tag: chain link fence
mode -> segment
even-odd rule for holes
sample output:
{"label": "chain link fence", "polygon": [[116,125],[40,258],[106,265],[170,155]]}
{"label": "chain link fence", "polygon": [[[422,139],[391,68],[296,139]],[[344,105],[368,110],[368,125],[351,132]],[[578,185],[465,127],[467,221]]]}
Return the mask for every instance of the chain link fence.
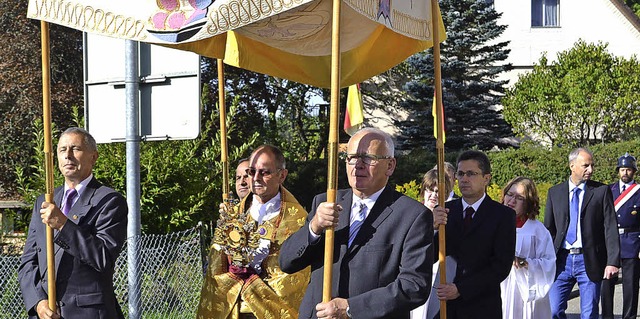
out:
{"label": "chain link fence", "polygon": [[[207,251],[209,235],[199,226],[188,230],[164,235],[142,235],[134,238],[138,248],[140,297],[139,307],[138,311],[143,319],[167,318],[171,319],[194,318],[196,313],[203,277],[204,262],[203,253]],[[28,318],[23,303],[17,278],[17,272],[20,262],[20,255],[0,255],[0,319]],[[114,278],[115,292],[126,318],[128,318],[129,307],[128,302],[128,274],[127,247],[126,243],[116,262]]]}

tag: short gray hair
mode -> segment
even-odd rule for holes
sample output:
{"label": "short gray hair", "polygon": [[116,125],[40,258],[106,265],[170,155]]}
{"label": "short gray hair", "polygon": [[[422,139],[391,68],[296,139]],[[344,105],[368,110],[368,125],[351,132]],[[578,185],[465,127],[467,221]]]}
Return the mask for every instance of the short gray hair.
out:
{"label": "short gray hair", "polygon": [[393,141],[393,140],[389,134],[379,129],[370,127],[368,127],[360,130],[355,133],[354,136],[358,135],[375,134],[380,136],[384,138],[385,144],[387,151],[387,156],[394,157],[395,151],[395,145]]}
{"label": "short gray hair", "polygon": [[588,149],[584,147],[580,147],[575,149],[570,152],[568,157],[569,163],[571,163],[576,160],[576,159],[581,152],[584,152],[588,154],[592,157],[593,157],[593,153]]}
{"label": "short gray hair", "polygon": [[86,130],[82,128],[78,127],[71,127],[67,129],[59,136],[61,137],[68,134],[75,134],[82,135],[83,137],[84,142],[85,146],[87,146],[89,150],[96,152],[97,152],[97,144],[95,140],[91,134]]}

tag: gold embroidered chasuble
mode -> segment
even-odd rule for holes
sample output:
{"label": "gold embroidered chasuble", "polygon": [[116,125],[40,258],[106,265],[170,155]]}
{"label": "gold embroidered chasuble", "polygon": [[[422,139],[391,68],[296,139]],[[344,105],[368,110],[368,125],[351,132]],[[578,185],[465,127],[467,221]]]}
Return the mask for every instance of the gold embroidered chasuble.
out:
{"label": "gold embroidered chasuble", "polygon": [[[240,312],[251,312],[259,319],[277,319],[298,318],[298,310],[310,277],[309,267],[295,274],[286,274],[279,268],[278,257],[281,246],[284,240],[304,225],[307,213],[290,192],[281,186],[281,202],[280,215],[272,220],[277,220],[269,249],[269,253],[262,263],[263,272],[259,275],[253,275],[244,281],[228,271],[229,257],[218,248],[212,245],[209,256],[209,263],[203,287],[201,293],[197,316],[198,319],[238,319]],[[250,208],[244,206],[251,196],[246,196],[238,206],[239,211],[245,211]]]}

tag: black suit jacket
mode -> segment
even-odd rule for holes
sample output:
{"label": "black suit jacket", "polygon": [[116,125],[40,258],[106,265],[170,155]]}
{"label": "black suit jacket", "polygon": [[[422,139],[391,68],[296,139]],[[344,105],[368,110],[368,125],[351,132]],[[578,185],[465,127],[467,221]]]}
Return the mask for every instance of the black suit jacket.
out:
{"label": "black suit jacket", "polygon": [[[395,191],[390,187],[386,187],[377,200],[355,238],[351,247],[347,247],[352,196],[352,190],[340,190],[337,195],[337,201],[343,208],[334,237],[334,254],[332,284],[333,297],[348,298],[351,314],[356,318],[409,318],[410,311],[425,302],[429,296],[432,272],[432,260],[433,218],[431,212],[420,203]],[[324,235],[315,243],[309,243],[309,223],[315,214],[317,206],[326,200],[326,193],[314,198],[312,211],[307,218],[306,224],[283,243],[280,253],[280,266],[283,271],[290,273],[299,271],[310,265],[312,270],[311,278],[301,305],[299,314],[299,318],[316,318],[315,306],[322,301],[322,291],[324,248]]]}
{"label": "black suit jacket", "polygon": [[[88,184],[68,214],[69,219],[62,229],[54,232],[56,283],[56,294],[62,317],[66,319],[105,318],[103,319],[124,318],[115,297],[113,285],[113,277],[115,262],[125,241],[127,232],[127,203],[123,196],[112,189],[102,185],[94,178]],[[46,229],[40,218],[40,208],[45,196],[40,196],[34,206],[27,239],[18,274],[25,305],[30,318],[38,318],[34,308],[40,300],[47,299]],[[63,196],[63,187],[59,187],[54,190],[54,201],[60,203]]]}
{"label": "black suit jacket", "polygon": [[[590,280],[594,282],[601,282],[605,267],[609,265],[620,267],[620,246],[615,212],[611,192],[608,186],[594,181],[586,181],[585,189],[580,214],[581,233],[586,271]],[[544,224],[550,231],[556,252],[563,247],[569,223],[569,183],[567,181],[549,188],[546,206]],[[564,267],[557,267],[557,275],[561,272]],[[556,263],[562,263],[559,258]]]}
{"label": "black suit jacket", "polygon": [[486,196],[475,213],[470,227],[465,231],[463,227],[463,212],[462,199],[458,199],[445,203],[449,210],[448,221],[446,227],[446,252],[457,260],[457,269],[454,281],[460,294],[460,298],[447,302],[448,318],[502,318],[502,304],[500,294],[500,283],[509,275],[515,255],[516,228],[515,223],[515,213],[512,209],[497,202]]}

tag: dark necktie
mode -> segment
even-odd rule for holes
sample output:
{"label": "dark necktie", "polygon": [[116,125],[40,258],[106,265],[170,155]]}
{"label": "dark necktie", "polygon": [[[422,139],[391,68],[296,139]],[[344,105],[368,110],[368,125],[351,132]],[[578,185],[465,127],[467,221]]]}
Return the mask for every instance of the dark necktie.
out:
{"label": "dark necktie", "polygon": [[71,188],[66,191],[66,199],[65,199],[63,207],[62,206],[62,211],[65,215],[66,216],[69,212],[73,204],[74,199],[77,195],[77,191],[75,189]]}
{"label": "dark necktie", "polygon": [[464,220],[463,221],[464,231],[466,231],[470,228],[472,221],[473,214],[476,212],[472,206],[468,206],[465,210],[464,212],[465,212]]}
{"label": "dark necktie", "polygon": [[358,203],[360,204],[356,204],[355,211],[354,213],[357,214],[357,217],[350,226],[349,235],[348,246],[350,247],[357,234],[363,223],[366,216],[366,214],[367,206],[362,202]]}
{"label": "dark necktie", "polygon": [[578,225],[580,208],[579,207],[579,196],[581,189],[576,187],[573,191],[573,195],[570,204],[570,220],[569,227],[567,231],[566,239],[569,244],[575,243],[577,239],[577,227]]}
{"label": "dark necktie", "polygon": [[623,184],[621,193],[623,193],[624,192],[626,188],[626,184]]}

